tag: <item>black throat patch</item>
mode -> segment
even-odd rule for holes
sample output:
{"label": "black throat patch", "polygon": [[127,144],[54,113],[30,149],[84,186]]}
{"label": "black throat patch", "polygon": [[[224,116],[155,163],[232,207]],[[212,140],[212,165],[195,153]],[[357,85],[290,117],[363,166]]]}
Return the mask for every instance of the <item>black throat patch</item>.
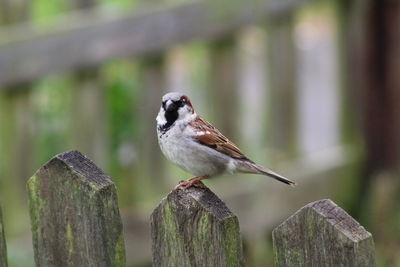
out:
{"label": "black throat patch", "polygon": [[178,118],[179,115],[177,110],[172,110],[174,111],[165,111],[165,118],[167,122],[163,125],[162,124],[159,128],[162,134],[163,134],[169,130],[169,129],[174,123]]}

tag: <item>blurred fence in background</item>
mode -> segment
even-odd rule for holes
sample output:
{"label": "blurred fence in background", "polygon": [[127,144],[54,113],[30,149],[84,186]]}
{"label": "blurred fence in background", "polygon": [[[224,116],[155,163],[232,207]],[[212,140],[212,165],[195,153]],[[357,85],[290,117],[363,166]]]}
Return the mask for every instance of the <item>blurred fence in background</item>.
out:
{"label": "blurred fence in background", "polygon": [[354,199],[353,191],[360,179],[354,174],[360,162],[359,143],[354,141],[356,127],[353,123],[352,103],[342,89],[348,74],[343,66],[348,36],[344,25],[349,22],[341,1],[276,0],[272,1],[182,1],[174,3],[154,2],[147,8],[132,8],[136,12],[130,12],[98,7],[96,1],[76,0],[68,7],[51,7],[64,13],[51,22],[27,23],[32,12],[30,2],[0,0],[2,24],[14,24],[0,29],[0,191],[5,223],[13,226],[8,228],[10,261],[28,266],[33,262],[20,260],[31,250],[25,184],[30,175],[53,155],[69,149],[77,149],[85,153],[116,179],[124,225],[128,261],[129,265],[149,264],[150,260],[148,218],[152,208],[179,180],[189,176],[165,163],[158,147],[155,129],[155,119],[162,95],[168,91],[183,91],[190,96],[196,109],[243,149],[249,157],[296,180],[300,185],[294,190],[257,177],[239,176],[218,179],[209,182],[240,218],[249,265],[259,265],[257,255],[269,249],[268,235],[275,224],[306,203],[321,198],[338,198],[339,205],[348,205]]}

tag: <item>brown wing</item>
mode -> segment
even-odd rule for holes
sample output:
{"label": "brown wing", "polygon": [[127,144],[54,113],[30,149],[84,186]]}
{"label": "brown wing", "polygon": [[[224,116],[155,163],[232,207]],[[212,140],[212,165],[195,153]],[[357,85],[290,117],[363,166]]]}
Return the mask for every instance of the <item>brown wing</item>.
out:
{"label": "brown wing", "polygon": [[249,159],[242,153],[238,147],[227,138],[223,135],[214,127],[209,123],[200,117],[198,116],[194,121],[189,124],[198,131],[205,133],[194,137],[200,144],[207,146],[229,156],[233,158],[247,160]]}

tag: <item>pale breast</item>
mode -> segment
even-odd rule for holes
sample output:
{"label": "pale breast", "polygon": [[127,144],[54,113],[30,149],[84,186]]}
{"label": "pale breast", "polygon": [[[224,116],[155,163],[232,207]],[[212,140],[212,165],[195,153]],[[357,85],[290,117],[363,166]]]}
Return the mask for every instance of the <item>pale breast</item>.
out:
{"label": "pale breast", "polygon": [[176,126],[164,133],[159,133],[159,143],[162,151],[168,159],[186,171],[196,176],[213,176],[224,172],[229,165],[231,159],[225,155],[198,143],[187,134],[188,129],[183,129]]}

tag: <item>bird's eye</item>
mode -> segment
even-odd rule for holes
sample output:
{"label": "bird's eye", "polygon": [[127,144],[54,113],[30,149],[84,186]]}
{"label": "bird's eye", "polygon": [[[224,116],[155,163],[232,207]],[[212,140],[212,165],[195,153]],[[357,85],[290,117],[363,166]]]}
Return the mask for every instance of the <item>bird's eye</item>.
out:
{"label": "bird's eye", "polygon": [[176,102],[176,105],[179,107],[183,107],[185,104],[186,103],[182,100],[180,100]]}

